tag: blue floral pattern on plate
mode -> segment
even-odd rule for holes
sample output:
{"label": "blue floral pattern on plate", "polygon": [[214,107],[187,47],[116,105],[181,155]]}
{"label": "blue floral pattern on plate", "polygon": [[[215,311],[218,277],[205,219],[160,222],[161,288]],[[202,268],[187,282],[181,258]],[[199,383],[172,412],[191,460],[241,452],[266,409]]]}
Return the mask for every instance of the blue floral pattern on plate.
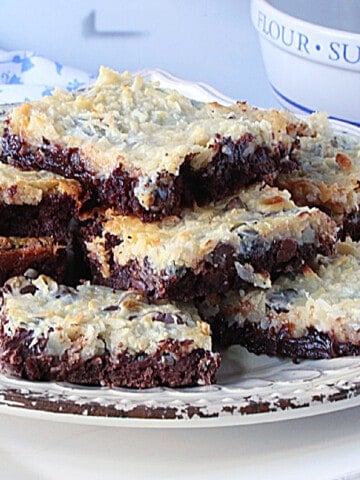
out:
{"label": "blue floral pattern on plate", "polygon": [[10,51],[0,50],[0,103],[13,103],[38,99],[51,93],[54,87],[58,86],[66,89],[70,91],[74,90],[92,81],[94,77],[84,71],[66,66],[58,62],[47,59],[30,51]]}

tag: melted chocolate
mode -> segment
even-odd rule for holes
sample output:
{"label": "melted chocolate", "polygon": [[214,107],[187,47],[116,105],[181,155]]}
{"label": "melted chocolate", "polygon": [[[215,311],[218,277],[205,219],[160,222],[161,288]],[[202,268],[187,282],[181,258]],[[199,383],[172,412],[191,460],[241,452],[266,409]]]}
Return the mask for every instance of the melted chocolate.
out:
{"label": "melted chocolate", "polygon": [[121,214],[128,215],[133,214],[145,221],[153,221],[179,212],[182,207],[190,205],[195,201],[199,204],[223,198],[232,193],[240,186],[245,186],[258,181],[263,181],[272,184],[278,173],[291,171],[297,168],[297,163],[281,144],[272,151],[265,145],[256,145],[256,140],[251,134],[245,134],[237,141],[227,138],[218,138],[213,148],[213,157],[206,166],[198,170],[192,169],[190,164],[191,154],[185,158],[178,177],[165,172],[159,172],[156,182],[153,204],[148,211],[140,204],[134,193],[138,181],[138,177],[131,177],[121,164],[106,178],[98,178],[96,173],[88,170],[78,148],[63,148],[58,145],[52,145],[45,139],[40,147],[31,146],[19,136],[11,134],[6,127],[2,141],[4,158],[13,165],[26,170],[33,169],[44,169],[79,181],[82,185],[90,198],[90,204],[100,204],[116,208]]}
{"label": "melted chocolate", "polygon": [[266,354],[270,356],[290,357],[295,361],[302,359],[317,359],[332,358],[344,356],[360,355],[360,345],[350,344],[352,343],[339,342],[334,335],[330,333],[320,332],[312,327],[308,328],[306,334],[300,337],[294,337],[290,328],[286,326],[277,331],[272,327],[268,329],[264,329],[257,323],[246,322],[241,326],[234,324],[230,326],[226,326],[220,319],[216,319],[211,323],[215,344],[223,348],[238,344],[244,346],[251,352],[257,354]]}

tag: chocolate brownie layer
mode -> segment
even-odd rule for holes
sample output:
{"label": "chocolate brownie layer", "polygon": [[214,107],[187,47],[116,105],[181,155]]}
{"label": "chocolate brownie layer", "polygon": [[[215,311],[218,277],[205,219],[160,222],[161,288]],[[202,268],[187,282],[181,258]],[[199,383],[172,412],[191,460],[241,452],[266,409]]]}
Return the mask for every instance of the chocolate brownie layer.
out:
{"label": "chocolate brownie layer", "polygon": [[25,172],[11,166],[0,163],[0,235],[5,236],[37,237],[44,236],[53,236],[57,241],[65,242],[69,234],[68,229],[71,218],[79,211],[82,202],[81,198],[82,194],[79,183],[74,180],[69,180],[45,171],[35,172]]}
{"label": "chocolate brownie layer", "polygon": [[31,268],[52,276],[60,281],[64,280],[67,266],[67,255],[65,246],[56,243],[51,237],[35,238],[5,237],[0,237],[0,286],[9,278],[18,275],[22,275],[26,270]]}
{"label": "chocolate brownie layer", "polygon": [[336,336],[331,332],[321,332],[312,327],[308,327],[306,332],[302,337],[294,338],[292,330],[285,325],[278,330],[271,328],[263,328],[258,324],[246,322],[240,327],[235,325],[230,325],[227,329],[219,323],[211,326],[217,330],[214,333],[214,341],[223,348],[236,344],[244,345],[248,351],[257,354],[266,354],[270,356],[288,357],[296,361],[300,359],[315,359],[334,358],[344,356],[360,355],[360,344],[354,344],[347,342],[340,342]]}
{"label": "chocolate brownie layer", "polygon": [[252,186],[226,202],[183,212],[182,217],[170,217],[161,222],[143,223],[137,218],[116,215],[111,209],[97,214],[85,222],[82,231],[84,238],[84,248],[92,270],[94,282],[121,289],[134,288],[145,292],[148,296],[158,298],[171,298],[184,300],[214,292],[223,292],[246,284],[269,287],[272,281],[280,272],[296,270],[306,261],[311,259],[318,253],[328,254],[332,252],[336,239],[336,225],[323,213],[316,209],[295,207],[287,192],[268,187]]}
{"label": "chocolate brownie layer", "polygon": [[327,358],[348,355],[356,355],[360,353],[360,298],[359,294],[360,276],[360,245],[349,241],[339,244],[338,253],[332,257],[319,257],[313,267],[305,266],[301,274],[290,276],[282,276],[275,281],[272,287],[266,291],[257,289],[239,293],[231,292],[221,298],[215,297],[205,299],[199,306],[201,316],[211,322],[213,332],[217,343],[223,346],[227,346],[238,343],[244,346],[252,352],[273,355],[288,356],[294,358]]}
{"label": "chocolate brownie layer", "polygon": [[74,208],[74,204],[73,199],[67,196],[53,196],[49,195],[36,206],[24,205],[8,205],[0,204],[0,235],[5,236],[33,237],[48,236],[53,236],[56,240],[65,242],[69,234],[69,226]]}
{"label": "chocolate brownie layer", "polygon": [[360,240],[360,224],[359,220],[360,200],[359,184],[360,180],[360,137],[353,137],[335,132],[332,126],[324,115],[318,114],[310,117],[309,122],[313,130],[317,132],[313,137],[308,136],[301,139],[301,148],[297,150],[295,154],[299,164],[298,170],[288,174],[284,173],[280,175],[276,181],[279,187],[289,190],[296,204],[318,207],[327,213],[335,220],[339,227],[339,236],[343,241],[348,234],[355,240]]}
{"label": "chocolate brownie layer", "polygon": [[90,385],[105,385],[113,387],[145,388],[163,385],[173,387],[212,383],[220,361],[219,355],[211,352],[211,338],[208,324],[201,321],[194,307],[167,303],[151,304],[136,291],[116,292],[108,288],[84,284],[75,289],[58,284],[48,277],[42,275],[34,279],[19,277],[13,278],[6,282],[2,290],[3,301],[0,313],[0,362],[2,370],[11,375],[32,380],[55,380]]}
{"label": "chocolate brownie layer", "polygon": [[157,84],[147,83],[140,77],[133,78],[127,73],[121,74],[102,68],[95,85],[84,91],[73,94],[59,89],[52,96],[14,108],[9,116],[3,139],[3,150],[10,163],[25,169],[46,169],[77,180],[102,204],[114,207],[122,214],[135,214],[143,220],[154,220],[179,211],[181,207],[192,202],[205,203],[212,199],[223,198],[235,189],[253,182],[264,180],[271,183],[280,171],[291,171],[297,166],[292,157],[300,136],[312,134],[307,124],[286,111],[260,110],[243,103],[227,107],[214,103],[207,104],[193,101],[174,91],[162,89]]}

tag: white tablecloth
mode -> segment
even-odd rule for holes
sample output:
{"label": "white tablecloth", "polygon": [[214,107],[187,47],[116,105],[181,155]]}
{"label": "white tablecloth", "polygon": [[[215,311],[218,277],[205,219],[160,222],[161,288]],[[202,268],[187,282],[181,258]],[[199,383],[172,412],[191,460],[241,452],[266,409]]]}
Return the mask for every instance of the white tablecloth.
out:
{"label": "white tablecloth", "polygon": [[223,478],[229,479],[310,480],[332,480],[360,470],[360,407],[340,412],[301,419],[260,425],[203,429],[137,429],[67,424],[0,415],[0,480],[55,480],[74,479],[78,480],[121,479],[137,480],[150,479],[162,480],[199,479],[209,480]]}

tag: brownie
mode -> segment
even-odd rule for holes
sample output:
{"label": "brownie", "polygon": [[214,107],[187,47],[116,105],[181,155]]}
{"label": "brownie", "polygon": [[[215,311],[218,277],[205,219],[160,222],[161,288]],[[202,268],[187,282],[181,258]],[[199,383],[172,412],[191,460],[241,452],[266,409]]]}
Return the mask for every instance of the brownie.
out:
{"label": "brownie", "polygon": [[84,242],[84,251],[91,268],[93,282],[118,289],[136,288],[152,298],[168,298],[182,300],[217,292],[223,292],[246,285],[256,285],[266,288],[271,285],[271,281],[282,272],[295,271],[318,253],[328,254],[333,251],[336,240],[336,227],[327,215],[317,209],[295,207],[288,192],[271,187],[258,185],[245,188],[236,196],[214,204],[184,211],[181,216],[173,216],[157,222],[143,223],[138,217],[117,215],[112,209],[95,212],[84,220],[81,229]]}
{"label": "brownie", "polygon": [[269,290],[251,289],[246,292],[230,292],[226,295],[209,297],[199,303],[199,310],[202,317],[210,322],[216,344],[225,347],[235,344],[243,345],[253,353],[290,357],[295,360],[303,358],[313,359],[328,358],[360,354],[360,298],[359,294],[360,276],[360,244],[348,240],[338,245],[338,253],[331,257],[319,257],[312,267],[304,266],[300,274],[279,277]]}
{"label": "brownie", "polygon": [[0,312],[0,365],[3,372],[21,378],[40,381],[63,381],[87,385],[105,385],[111,387],[144,388],[162,386],[179,387],[209,384],[213,381],[220,362],[219,354],[211,352],[211,339],[209,325],[201,320],[194,307],[163,302],[152,304],[136,291],[115,291],[111,289],[86,283],[74,288],[60,285],[49,277],[41,275],[34,278],[23,276],[11,278],[2,288],[2,304]]}
{"label": "brownie", "polygon": [[50,237],[35,238],[7,237],[0,237],[0,286],[8,279],[13,276],[22,275],[27,269],[34,269],[47,274],[51,275],[60,281],[63,281],[67,272],[67,254],[65,245],[58,244]]}
{"label": "brownie", "polygon": [[140,76],[133,78],[127,72],[120,74],[102,67],[98,78],[92,86],[80,92],[72,93],[58,89],[51,96],[15,107],[9,114],[2,141],[6,161],[23,169],[44,169],[78,180],[96,203],[112,207],[124,215],[136,215],[144,221],[152,221],[179,212],[183,207],[193,203],[204,204],[211,200],[224,198],[241,186],[260,181],[273,182],[278,173],[291,171],[298,166],[292,154],[298,146],[300,136],[313,134],[307,124],[287,111],[261,110],[242,102],[229,106],[193,101],[175,91],[161,88],[158,84],[146,82]]}
{"label": "brownie", "polygon": [[69,227],[72,217],[78,213],[83,199],[80,185],[77,181],[68,179],[45,171],[33,172],[26,172],[0,162],[0,236],[35,237],[51,236],[60,242],[66,242],[69,236]]}
{"label": "brownie", "polygon": [[313,131],[318,132],[313,137],[309,136],[301,139],[301,148],[294,154],[298,160],[299,168],[290,174],[281,173],[276,181],[278,186],[290,191],[295,202],[302,206],[306,205],[318,207],[330,215],[336,222],[339,228],[339,238],[343,240],[348,236],[355,240],[360,240],[360,218],[359,214],[360,208],[359,186],[360,178],[360,136],[354,137],[336,132],[324,114],[317,114],[308,119]]}

